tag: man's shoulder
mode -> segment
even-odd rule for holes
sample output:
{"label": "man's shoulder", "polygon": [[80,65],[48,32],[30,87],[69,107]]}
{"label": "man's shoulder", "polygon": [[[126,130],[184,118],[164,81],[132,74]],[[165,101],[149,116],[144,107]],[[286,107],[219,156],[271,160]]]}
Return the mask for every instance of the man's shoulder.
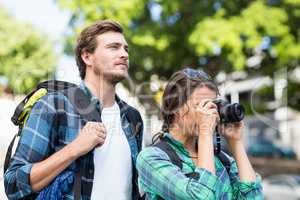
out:
{"label": "man's shoulder", "polygon": [[63,93],[59,91],[52,91],[54,92],[49,92],[40,98],[36,103],[34,107],[36,108],[45,107],[49,108],[49,110],[51,110],[54,112],[63,111],[61,110],[67,111],[69,112],[74,110],[74,109],[67,96]]}

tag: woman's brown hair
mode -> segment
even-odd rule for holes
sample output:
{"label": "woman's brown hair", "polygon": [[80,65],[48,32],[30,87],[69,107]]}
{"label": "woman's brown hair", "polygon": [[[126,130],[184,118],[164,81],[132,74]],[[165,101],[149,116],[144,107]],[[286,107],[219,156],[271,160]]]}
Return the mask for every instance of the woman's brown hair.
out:
{"label": "woman's brown hair", "polygon": [[163,124],[162,131],[167,132],[170,126],[174,123],[174,119],[175,115],[182,106],[186,103],[190,96],[196,88],[201,87],[206,87],[219,94],[219,91],[217,86],[213,81],[206,73],[202,71],[198,71],[190,68],[186,68],[174,73],[169,80],[165,88],[162,99],[161,114],[163,120]]}

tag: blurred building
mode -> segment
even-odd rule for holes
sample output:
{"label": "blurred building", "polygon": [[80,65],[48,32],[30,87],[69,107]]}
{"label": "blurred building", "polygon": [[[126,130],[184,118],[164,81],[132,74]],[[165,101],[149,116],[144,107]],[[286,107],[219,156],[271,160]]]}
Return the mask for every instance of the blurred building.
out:
{"label": "blurred building", "polygon": [[[297,130],[300,130],[300,113],[297,111],[292,109],[287,106],[288,101],[285,88],[287,87],[287,74],[282,73],[273,75],[275,77],[259,77],[247,78],[247,74],[243,72],[239,72],[221,76],[220,92],[223,97],[232,102],[240,102],[241,104],[246,103],[248,106],[246,110],[250,111],[253,115],[245,118],[246,126],[245,141],[248,146],[253,145],[262,141],[266,141],[266,143],[272,142],[274,146],[284,149],[286,151],[290,149],[295,152],[298,158],[300,158],[300,148],[299,144],[300,140],[300,135]],[[262,98],[259,90],[266,87],[273,87],[273,94],[268,94],[267,98]],[[260,112],[263,106],[264,112]]]}

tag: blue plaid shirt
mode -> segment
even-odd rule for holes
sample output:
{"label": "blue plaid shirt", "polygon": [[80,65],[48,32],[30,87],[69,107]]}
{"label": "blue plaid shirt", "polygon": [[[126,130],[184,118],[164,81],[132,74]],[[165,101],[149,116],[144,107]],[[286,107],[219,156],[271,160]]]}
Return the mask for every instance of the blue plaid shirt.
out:
{"label": "blue plaid shirt", "polygon": [[[44,160],[54,153],[60,150],[75,139],[77,135],[86,122],[77,112],[66,96],[59,92],[51,92],[40,99],[34,104],[29,117],[22,130],[20,139],[16,151],[4,176],[5,191],[9,199],[20,199],[29,195],[34,196],[29,180],[30,171],[33,164]],[[133,190],[132,194],[133,200],[138,198],[137,175],[135,164],[138,153],[141,149],[143,126],[140,114],[132,107],[128,105],[116,96],[116,100],[121,110],[121,122],[123,130],[130,146],[133,170]],[[82,179],[81,199],[86,200],[90,199],[93,183],[94,170],[93,155],[93,151],[80,158],[80,166],[83,172]],[[138,133],[134,133],[130,124],[127,113],[130,109],[135,111],[141,127]],[[79,87],[91,98],[91,102],[95,105],[98,111],[101,112],[101,105],[97,98],[93,96],[87,87],[82,82]],[[66,170],[76,171],[78,168],[77,162],[73,162]],[[64,199],[73,199],[73,192],[71,189],[68,194],[64,195]],[[57,105],[63,105],[63,109]]]}

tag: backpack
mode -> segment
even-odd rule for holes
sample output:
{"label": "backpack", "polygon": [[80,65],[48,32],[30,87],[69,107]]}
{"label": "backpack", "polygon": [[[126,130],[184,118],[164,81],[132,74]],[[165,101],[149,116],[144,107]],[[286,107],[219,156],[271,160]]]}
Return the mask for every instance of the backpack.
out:
{"label": "backpack", "polygon": [[[38,100],[45,95],[52,92],[60,92],[66,96],[78,113],[84,120],[88,121],[92,121],[101,122],[101,115],[95,108],[90,112],[86,112],[86,108],[90,105],[90,98],[85,94],[83,90],[76,85],[68,82],[55,80],[50,80],[39,83],[30,93],[29,92],[26,96],[18,105],[15,110],[11,120],[15,125],[19,127],[18,133],[14,136],[7,150],[5,158],[4,167],[4,174],[9,166],[11,159],[12,151],[15,141],[15,139],[21,135],[22,129],[28,118],[30,114],[31,109]],[[141,119],[135,112],[138,112],[134,109],[128,109],[128,111],[126,114],[129,122],[134,131],[134,135],[140,131],[141,126],[139,126]],[[75,176],[74,184],[73,188],[75,200],[80,199],[81,193],[81,179],[82,169],[79,169]]]}
{"label": "backpack", "polygon": [[[183,166],[182,164],[182,160],[181,160],[176,152],[170,145],[166,140],[164,137],[161,137],[159,141],[155,144],[151,146],[153,146],[158,148],[165,152],[168,156],[173,164],[177,166],[178,166],[181,170]],[[228,157],[223,151],[219,151],[219,152],[215,154],[220,160],[226,169],[227,173],[229,174],[230,170],[230,165],[231,163]],[[185,175],[190,178],[199,179],[200,176],[199,173],[193,172],[189,173],[186,173]],[[162,197],[158,197],[159,200],[163,200],[163,198]]]}

